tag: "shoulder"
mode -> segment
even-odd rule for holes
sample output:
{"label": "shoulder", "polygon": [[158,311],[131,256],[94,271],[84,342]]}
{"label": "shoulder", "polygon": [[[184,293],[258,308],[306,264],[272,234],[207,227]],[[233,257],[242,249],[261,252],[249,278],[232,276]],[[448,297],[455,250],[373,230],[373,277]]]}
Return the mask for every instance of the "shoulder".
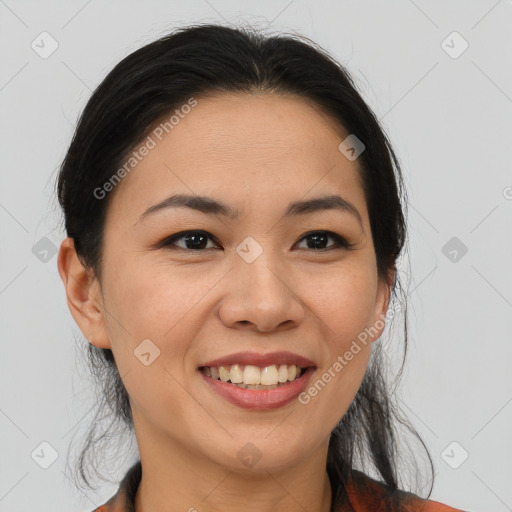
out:
{"label": "shoulder", "polygon": [[119,493],[116,493],[116,495],[112,496],[107,502],[91,511],[89,512],[114,512],[119,510],[123,510],[124,509],[120,509],[118,504],[116,503],[119,499],[118,497]]}
{"label": "shoulder", "polygon": [[119,485],[118,491],[107,502],[90,512],[134,512],[134,506],[135,496],[141,479],[142,471],[140,459],[129,468]]}
{"label": "shoulder", "polygon": [[417,510],[421,510],[423,512],[465,512],[460,509],[453,508],[445,504],[435,501],[429,500],[425,500],[418,498],[420,502],[418,506]]}
{"label": "shoulder", "polygon": [[367,475],[358,471],[354,471],[351,478],[345,488],[346,493],[350,504],[348,508],[339,508],[336,512],[343,512],[346,510],[352,512],[386,512],[390,511],[403,512],[465,512],[459,509],[454,508],[439,502],[422,498],[412,493],[401,490],[392,490],[386,485],[373,479]]}

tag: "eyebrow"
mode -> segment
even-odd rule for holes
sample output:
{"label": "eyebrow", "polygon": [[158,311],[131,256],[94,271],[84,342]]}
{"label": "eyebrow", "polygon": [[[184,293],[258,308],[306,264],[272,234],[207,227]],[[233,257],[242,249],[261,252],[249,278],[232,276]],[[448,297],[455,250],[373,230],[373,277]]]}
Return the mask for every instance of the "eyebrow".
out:
{"label": "eyebrow", "polygon": [[[239,217],[239,211],[224,204],[212,198],[204,196],[181,194],[175,194],[154,205],[150,206],[139,218],[136,224],[145,218],[157,212],[165,209],[179,207],[192,209],[210,215],[222,216],[231,219],[235,219]],[[305,200],[301,200],[290,203],[283,217],[289,217],[314,213],[325,210],[339,210],[350,214],[356,218],[361,226],[364,227],[360,213],[352,203],[338,195],[326,195],[321,197]]]}

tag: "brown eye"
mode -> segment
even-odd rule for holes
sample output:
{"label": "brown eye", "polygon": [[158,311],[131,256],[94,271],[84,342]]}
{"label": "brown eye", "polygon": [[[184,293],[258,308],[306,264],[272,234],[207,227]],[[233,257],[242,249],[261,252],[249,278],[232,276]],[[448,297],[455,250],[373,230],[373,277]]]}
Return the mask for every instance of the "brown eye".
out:
{"label": "brown eye", "polygon": [[[208,233],[203,231],[185,231],[173,235],[160,242],[159,247],[195,252],[201,252],[202,250],[213,249],[219,246],[214,237]],[[307,249],[317,251],[327,251],[339,248],[349,248],[351,245],[344,238],[337,234],[329,231],[315,231],[307,234],[300,239],[299,244],[306,241],[306,246],[300,249]],[[213,241],[217,246],[208,246],[208,241]],[[335,240],[333,244],[328,245],[329,239]]]}
{"label": "brown eye", "polygon": [[[334,248],[348,248],[350,245],[344,238],[337,234],[329,231],[316,231],[307,234],[301,238],[300,242],[307,240],[307,249],[319,250],[321,251],[330,250]],[[325,247],[329,238],[333,239],[335,242],[332,246]]]}
{"label": "brown eye", "polygon": [[[192,251],[199,251],[203,249],[210,249],[214,247],[207,247],[208,241],[214,239],[209,233],[201,231],[186,231],[173,235],[162,242],[161,247],[175,248]],[[175,242],[183,240],[183,245],[179,245]]]}

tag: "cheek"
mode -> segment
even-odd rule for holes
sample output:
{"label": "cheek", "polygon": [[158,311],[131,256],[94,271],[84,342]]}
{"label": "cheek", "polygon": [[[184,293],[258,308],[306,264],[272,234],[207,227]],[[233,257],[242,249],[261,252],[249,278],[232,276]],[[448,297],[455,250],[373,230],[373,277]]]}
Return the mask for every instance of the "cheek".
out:
{"label": "cheek", "polygon": [[[185,382],[189,368],[190,355],[195,349],[195,342],[204,326],[205,318],[209,314],[208,301],[213,288],[226,273],[225,269],[212,269],[208,272],[193,269],[188,265],[176,266],[171,270],[168,262],[129,261],[126,257],[119,265],[111,266],[108,275],[106,302],[112,315],[108,315],[108,331],[116,361],[122,375],[131,372],[126,385],[128,392],[139,402],[149,400],[142,395],[149,391],[152,395],[172,393],[174,403],[180,403],[176,396],[179,391],[176,381]],[[144,367],[144,357],[155,361]],[[130,380],[137,383],[134,389],[130,388]],[[149,356],[141,355],[149,352]],[[136,399],[140,394],[141,400]]]}
{"label": "cheek", "polygon": [[323,330],[322,365],[302,397],[302,403],[311,407],[311,412],[308,416],[309,422],[313,422],[317,429],[332,430],[347,411],[358,391],[365,374],[371,351],[371,342],[365,338],[365,331],[371,324],[375,295],[375,286],[370,275],[350,273],[324,283],[314,296],[315,313],[321,318],[319,324]]}
{"label": "cheek", "polygon": [[322,278],[317,281],[311,296],[315,314],[322,320],[325,327],[325,336],[330,342],[329,346],[341,350],[367,328],[371,323],[374,313],[377,285],[376,277],[366,267],[359,270],[355,269],[345,272],[332,272],[329,280]]}
{"label": "cheek", "polygon": [[[164,414],[167,426],[180,430],[179,418],[183,418],[190,403],[190,397],[179,384],[185,381],[185,367],[183,363],[186,359],[191,343],[201,326],[199,320],[194,315],[194,306],[199,306],[198,301],[209,290],[204,280],[197,276],[187,279],[184,272],[171,272],[158,265],[137,265],[126,261],[109,267],[106,273],[105,302],[108,310],[107,317],[108,330],[117,366],[131,400],[136,404],[133,414],[143,410],[145,415],[157,421],[158,414]],[[173,403],[172,418],[162,409],[162,403]]]}
{"label": "cheek", "polygon": [[[317,290],[313,297],[315,314],[320,318],[325,342],[323,346],[325,357],[318,379],[323,381],[328,389],[324,406],[330,404],[340,418],[345,412],[359,389],[367,367],[371,351],[371,344],[368,334],[373,319],[377,286],[377,281],[370,267],[365,267],[358,271],[353,268],[350,272],[340,272],[328,281],[323,279],[318,283]],[[322,388],[323,384],[318,382],[317,388]]]}
{"label": "cheek", "polygon": [[169,338],[173,337],[173,332],[183,330],[190,321],[188,314],[201,298],[211,289],[215,276],[210,279],[206,274],[201,275],[188,269],[174,269],[170,272],[169,266],[161,265],[157,263],[149,264],[141,264],[125,262],[112,269],[109,280],[111,285],[107,291],[107,299],[119,320],[124,324],[132,339],[147,338],[157,340],[162,343]]}

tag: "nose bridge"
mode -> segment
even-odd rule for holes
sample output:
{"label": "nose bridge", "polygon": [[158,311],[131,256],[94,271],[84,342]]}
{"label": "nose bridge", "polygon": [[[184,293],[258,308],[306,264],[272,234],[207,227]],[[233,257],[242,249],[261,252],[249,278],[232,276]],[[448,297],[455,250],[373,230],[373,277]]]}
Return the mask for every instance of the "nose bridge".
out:
{"label": "nose bridge", "polygon": [[265,251],[254,261],[250,263],[243,261],[238,262],[237,266],[241,280],[249,287],[251,292],[261,292],[262,296],[266,296],[275,300],[274,294],[283,295],[287,295],[287,288],[280,274],[283,274],[279,270],[280,266],[276,258],[271,255],[270,251]]}
{"label": "nose bridge", "polygon": [[269,244],[263,245],[252,237],[247,237],[236,248],[232,278],[232,283],[220,309],[221,318],[227,325],[232,326],[238,322],[251,323],[259,330],[272,330],[284,323],[297,323],[301,321],[303,314],[303,309],[298,299],[286,277],[286,272],[281,263]]}
{"label": "nose bridge", "polygon": [[259,242],[252,237],[247,237],[244,241],[237,246],[236,250],[235,267],[241,284],[250,293],[246,294],[256,298],[257,296],[259,301],[282,301],[288,296],[289,292],[286,285],[279,274],[283,274],[278,257],[273,253],[270,243],[263,245],[264,241]]}

